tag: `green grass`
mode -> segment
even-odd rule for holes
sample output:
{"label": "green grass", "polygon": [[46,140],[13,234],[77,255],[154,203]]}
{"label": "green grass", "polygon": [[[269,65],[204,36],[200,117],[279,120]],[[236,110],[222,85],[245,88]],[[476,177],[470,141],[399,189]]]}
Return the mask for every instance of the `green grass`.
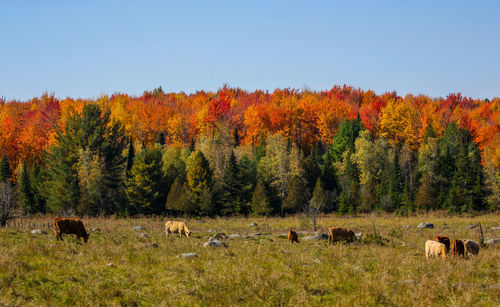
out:
{"label": "green grass", "polygon": [[[485,238],[500,237],[500,231],[492,232],[489,227],[500,226],[500,216],[492,214],[478,217],[421,216],[406,218],[387,215],[378,217],[374,215],[349,218],[326,216],[318,220],[323,232],[331,225],[352,228],[355,232],[372,233],[374,220],[377,232],[383,237],[384,246],[375,242],[328,246],[326,241],[304,241],[291,245],[280,235],[290,228],[299,231],[311,230],[302,217],[270,218],[191,219],[185,222],[193,232],[190,238],[174,236],[167,238],[164,233],[164,218],[123,219],[83,219],[87,230],[97,226],[103,232],[92,232],[88,244],[77,243],[74,235],[64,235],[64,242],[56,241],[51,228],[48,235],[34,235],[29,232],[32,228],[11,226],[0,229],[0,305],[89,305],[93,306],[125,305],[250,306],[303,305],[378,306],[500,306],[500,289],[489,286],[500,283],[500,246],[482,249],[479,255],[468,260],[451,258],[426,260],[424,254],[424,241],[439,235],[447,235],[451,238],[480,240],[477,230],[466,230],[467,226],[480,221],[485,229]],[[212,234],[211,229],[228,234],[238,233],[244,235],[260,232],[262,237],[244,239],[226,239],[227,248],[204,248],[203,244]],[[417,230],[416,225],[422,221],[434,223],[435,229]],[[29,224],[51,221],[51,216],[29,220]],[[183,259],[180,253],[196,252],[198,256],[192,259]],[[133,231],[131,226],[146,225],[146,231]],[[138,238],[137,232],[147,232],[151,238]],[[146,245],[154,242],[158,244],[158,249]],[[247,227],[252,222],[256,222],[258,227]],[[399,283],[413,279],[416,283]],[[445,225],[451,229],[440,230]]]}

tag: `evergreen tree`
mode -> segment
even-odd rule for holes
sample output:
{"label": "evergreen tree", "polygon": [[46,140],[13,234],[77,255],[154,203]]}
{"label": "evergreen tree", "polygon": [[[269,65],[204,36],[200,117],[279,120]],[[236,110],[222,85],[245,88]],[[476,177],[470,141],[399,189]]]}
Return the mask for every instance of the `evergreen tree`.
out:
{"label": "evergreen tree", "polygon": [[308,202],[309,198],[306,184],[302,178],[298,176],[293,176],[290,181],[287,196],[284,201],[283,206],[286,212],[291,213],[298,213],[304,206]]}
{"label": "evergreen tree", "polygon": [[303,161],[304,175],[304,177],[306,181],[306,186],[309,191],[312,191],[318,178],[320,177],[321,173],[321,169],[319,165],[318,160],[315,159],[315,155],[316,154],[312,153],[306,157]]}
{"label": "evergreen tree", "polygon": [[333,161],[340,161],[345,150],[350,149],[351,152],[354,152],[355,148],[355,141],[359,134],[363,129],[363,125],[360,119],[358,113],[358,117],[356,119],[348,120],[343,121],[339,126],[339,128],[332,145],[329,149],[327,153]]}
{"label": "evergreen tree", "polygon": [[23,214],[31,214],[36,213],[35,201],[28,172],[25,163],[23,163],[20,179],[19,185],[20,199],[21,201]]}
{"label": "evergreen tree", "polygon": [[88,151],[91,155],[101,158],[103,162],[102,174],[104,175],[103,185],[100,189],[100,198],[107,200],[102,202],[106,206],[101,210],[106,214],[114,213],[122,198],[126,156],[122,155],[126,146],[126,140],[121,124],[117,122],[111,122],[109,110],[103,112],[98,104],[88,104],[84,106],[81,114],[74,112],[70,115],[63,132],[61,129],[56,136],[56,142],[49,152],[45,161],[47,166],[44,173],[43,195],[47,201],[48,208],[54,212],[64,211],[68,213],[77,212],[81,200],[80,181],[78,177],[78,166],[81,151]]}
{"label": "evergreen tree", "polygon": [[131,138],[129,138],[129,145],[127,155],[127,163],[126,167],[127,177],[133,165],[133,163],[135,155],[135,151],[133,143]]}
{"label": "evergreen tree", "polygon": [[190,140],[190,144],[189,149],[190,152],[194,152],[195,150],[195,139],[193,135]]}
{"label": "evergreen tree", "polygon": [[[187,185],[191,193],[192,201],[195,204],[199,204],[203,201],[208,202],[204,197],[211,194],[207,191],[212,189],[213,185],[213,175],[208,161],[205,157],[201,151],[197,151],[192,153],[193,157],[187,173]],[[212,214],[214,212],[206,211],[207,208],[201,208],[199,205],[198,208],[199,214],[208,215]],[[214,207],[210,206],[210,210]]]}
{"label": "evergreen tree", "polygon": [[220,199],[222,209],[221,212],[223,215],[227,215],[243,213],[245,204],[243,199],[241,199],[241,192],[243,188],[244,184],[244,178],[240,178],[240,172],[236,158],[233,151],[231,154],[226,166],[222,182],[222,189]]}
{"label": "evergreen tree", "polygon": [[166,200],[168,188],[165,184],[165,178],[162,169],[162,154],[160,150],[144,148],[136,157],[129,177],[126,182],[126,188],[125,192],[128,200],[128,212],[133,215],[138,214],[160,214],[165,212],[164,208]]}
{"label": "evergreen tree", "polygon": [[415,206],[418,208],[427,212],[432,209],[437,208],[437,203],[436,194],[437,194],[431,182],[429,174],[425,173],[422,178],[422,182],[418,190],[415,200]]}
{"label": "evergreen tree", "polygon": [[10,165],[7,157],[5,153],[3,153],[2,158],[0,162],[0,181],[3,182],[10,181],[11,179],[12,173],[11,175]]}
{"label": "evergreen tree", "polygon": [[234,147],[236,147],[240,146],[240,137],[237,129],[236,126],[233,130],[233,137]]}
{"label": "evergreen tree", "polygon": [[32,169],[31,176],[31,183],[34,200],[34,204],[33,208],[34,212],[38,213],[38,212],[42,213],[46,213],[46,201],[42,194],[42,190],[41,186],[45,183],[42,177],[42,171],[41,171],[39,162],[35,162]]}
{"label": "evergreen tree", "polygon": [[261,133],[258,144],[254,149],[254,157],[256,162],[258,163],[262,157],[264,157],[266,154],[266,139],[264,134],[262,133]]}
{"label": "evergreen tree", "polygon": [[269,199],[265,185],[261,180],[259,180],[253,193],[251,206],[253,215],[261,215],[268,216],[272,211],[271,204]]}
{"label": "evergreen tree", "polygon": [[434,130],[431,124],[428,124],[426,128],[425,134],[424,137],[424,144],[426,144],[427,143],[429,138],[436,138],[436,135]]}

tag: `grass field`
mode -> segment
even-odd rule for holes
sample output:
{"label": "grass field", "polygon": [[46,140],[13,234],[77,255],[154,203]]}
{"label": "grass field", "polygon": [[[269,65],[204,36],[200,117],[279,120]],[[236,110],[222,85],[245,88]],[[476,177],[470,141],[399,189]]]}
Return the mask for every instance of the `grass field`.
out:
{"label": "grass field", "polygon": [[[88,244],[77,242],[74,235],[64,235],[64,242],[56,241],[52,230],[45,227],[54,217],[43,217],[24,221],[22,226],[11,224],[5,228],[0,228],[0,305],[18,306],[41,305],[69,305],[184,306],[273,306],[280,305],[303,306],[376,306],[500,306],[500,243],[495,247],[483,248],[478,255],[467,260],[450,258],[425,260],[423,243],[439,234],[461,239],[468,238],[479,242],[479,231],[465,229],[468,225],[481,222],[487,239],[500,236],[500,231],[490,229],[500,225],[500,216],[491,214],[477,217],[450,217],[434,215],[407,218],[387,215],[379,216],[371,215],[352,218],[341,218],[333,215],[319,218],[320,230],[326,233],[326,227],[332,225],[351,228],[356,232],[373,233],[374,225],[385,245],[367,242],[344,245],[327,246],[327,240],[313,241],[301,240],[300,244],[290,245],[282,235],[290,228],[300,231],[311,231],[303,217],[273,218],[192,219],[186,221],[192,232],[192,237],[165,236],[163,218],[121,219],[82,219],[87,229],[99,228],[103,231],[91,232]],[[210,229],[227,235],[236,233],[250,237],[223,240],[229,247],[202,247],[211,235]],[[34,224],[44,225],[48,235],[30,234]],[[419,222],[434,223],[435,229],[416,229]],[[197,253],[197,257],[185,259],[179,255],[191,252]],[[136,231],[131,228],[138,225],[146,225],[146,230]],[[140,237],[138,233],[147,233],[150,237]],[[258,237],[249,236],[255,233],[263,233]],[[257,223],[256,228],[248,225],[253,222]]]}

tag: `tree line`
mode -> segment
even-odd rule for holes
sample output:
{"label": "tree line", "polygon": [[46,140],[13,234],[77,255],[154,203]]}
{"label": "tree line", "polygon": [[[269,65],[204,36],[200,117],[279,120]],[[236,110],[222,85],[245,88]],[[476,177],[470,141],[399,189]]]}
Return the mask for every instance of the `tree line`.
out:
{"label": "tree line", "polygon": [[219,123],[210,132],[191,139],[186,146],[174,146],[168,142],[165,131],[160,131],[152,144],[146,144],[127,135],[123,124],[112,118],[109,110],[95,103],[86,103],[81,110],[71,112],[64,127],[57,129],[54,142],[38,160],[24,162],[20,171],[13,173],[5,152],[0,163],[1,186],[12,187],[12,202],[19,203],[23,214],[46,213],[92,215],[141,215],[162,214],[193,216],[278,215],[317,211],[350,214],[378,211],[393,212],[406,215],[416,211],[443,209],[453,212],[498,210],[499,170],[495,169],[496,181],[485,182],[487,175],[481,159],[481,152],[468,130],[451,123],[446,128],[442,136],[438,136],[431,124],[427,125],[421,146],[417,150],[406,142],[397,142],[383,135],[376,135],[364,127],[359,115],[341,122],[331,144],[323,144],[319,139],[310,149],[281,134],[261,134],[255,143],[242,144],[237,127]]}

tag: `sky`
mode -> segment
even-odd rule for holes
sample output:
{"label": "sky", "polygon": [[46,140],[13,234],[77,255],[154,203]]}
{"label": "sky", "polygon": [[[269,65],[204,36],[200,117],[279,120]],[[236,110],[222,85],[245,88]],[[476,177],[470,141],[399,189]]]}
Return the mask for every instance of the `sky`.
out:
{"label": "sky", "polygon": [[226,84],[248,90],[286,88],[321,90],[345,84],[366,90],[371,89],[378,94],[394,90],[403,96],[409,93],[441,97],[454,92],[480,99],[500,97],[500,1],[292,1],[217,1],[111,1],[33,1],[0,1],[0,95],[8,99],[26,100],[46,92],[55,93],[56,97],[93,98],[117,92],[137,95],[160,86],[167,92],[194,92],[198,90],[214,91]]}

